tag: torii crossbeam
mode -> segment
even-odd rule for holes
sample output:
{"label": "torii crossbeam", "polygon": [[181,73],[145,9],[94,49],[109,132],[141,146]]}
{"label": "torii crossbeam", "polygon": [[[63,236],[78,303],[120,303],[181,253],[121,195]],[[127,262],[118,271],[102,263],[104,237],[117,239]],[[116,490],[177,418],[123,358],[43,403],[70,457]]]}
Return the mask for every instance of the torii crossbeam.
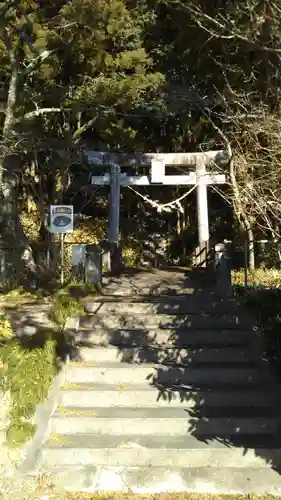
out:
{"label": "torii crossbeam", "polygon": [[[91,175],[91,184],[96,185],[111,185],[110,200],[109,229],[108,239],[118,246],[119,234],[120,199],[120,186],[179,185],[177,186],[196,185],[197,193],[198,226],[199,248],[202,254],[201,265],[206,261],[206,254],[209,244],[209,233],[207,185],[223,184],[227,182],[225,175],[217,172],[207,172],[205,167],[213,165],[220,166],[228,163],[230,159],[228,152],[223,150],[195,153],[148,153],[140,155],[134,155],[118,153],[104,153],[89,150],[85,152],[90,164],[111,165],[111,173],[109,174],[98,176]],[[120,171],[120,166],[145,165],[151,165],[149,176],[128,176]],[[166,175],[165,170],[165,165],[172,165],[176,166],[185,165],[196,166],[196,172],[191,172],[187,175]]]}

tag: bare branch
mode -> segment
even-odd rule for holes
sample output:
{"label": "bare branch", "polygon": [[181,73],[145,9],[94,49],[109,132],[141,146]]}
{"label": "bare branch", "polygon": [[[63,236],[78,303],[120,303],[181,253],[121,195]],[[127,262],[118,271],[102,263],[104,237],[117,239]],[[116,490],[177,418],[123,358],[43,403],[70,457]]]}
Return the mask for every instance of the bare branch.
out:
{"label": "bare branch", "polygon": [[93,118],[87,122],[82,126],[81,126],[74,132],[73,137],[74,142],[77,143],[84,132],[90,128],[95,122],[97,118],[95,117]]}
{"label": "bare branch", "polygon": [[16,120],[16,122],[20,122],[22,120],[30,120],[37,117],[41,116],[45,114],[58,113],[62,112],[62,108],[40,108],[33,111],[27,113],[21,117]]}
{"label": "bare branch", "polygon": [[[254,39],[249,36],[245,36],[234,21],[233,19],[227,19],[219,13],[216,17],[212,17],[205,12],[198,5],[191,5],[188,3],[184,3],[180,0],[176,0],[172,3],[188,11],[193,19],[200,28],[208,33],[213,38],[218,38],[226,40],[239,40],[264,52],[275,54],[281,54],[281,48],[277,47],[271,47],[267,45],[259,43],[258,40]],[[265,20],[261,20],[262,23]]]}
{"label": "bare branch", "polygon": [[38,56],[31,60],[27,66],[21,72],[21,76],[25,76],[30,74],[35,70],[53,53],[54,53],[54,51],[50,51],[46,49],[47,50],[42,51]]}

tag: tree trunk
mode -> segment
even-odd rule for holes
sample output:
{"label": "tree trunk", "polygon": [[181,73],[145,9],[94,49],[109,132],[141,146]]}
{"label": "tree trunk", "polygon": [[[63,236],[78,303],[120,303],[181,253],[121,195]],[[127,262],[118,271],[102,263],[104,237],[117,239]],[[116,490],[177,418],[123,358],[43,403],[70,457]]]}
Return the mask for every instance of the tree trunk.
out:
{"label": "tree trunk", "polygon": [[254,268],[255,270],[255,256],[254,239],[254,235],[253,231],[251,227],[250,226],[247,230],[247,235],[248,251],[249,269],[253,270]]}
{"label": "tree trunk", "polygon": [[255,266],[254,238],[253,229],[248,216],[242,202],[240,194],[239,187],[237,183],[234,167],[233,160],[231,160],[229,169],[231,184],[233,195],[233,205],[236,217],[242,228],[246,233],[247,240],[248,246],[248,252],[249,268],[254,270]]}
{"label": "tree trunk", "polygon": [[15,115],[14,115],[17,98],[18,77],[19,77],[17,61],[12,46],[9,53],[12,70],[9,85],[7,102],[2,134],[3,140],[0,157],[0,200],[1,204],[0,211],[0,224],[1,246],[5,248],[6,262],[11,263],[20,277],[24,268],[30,272],[35,273],[35,265],[32,254],[32,250],[23,231],[20,221],[17,204],[17,198],[18,174],[13,170],[11,161],[7,162],[10,151],[8,150],[14,146],[13,130],[14,132]]}

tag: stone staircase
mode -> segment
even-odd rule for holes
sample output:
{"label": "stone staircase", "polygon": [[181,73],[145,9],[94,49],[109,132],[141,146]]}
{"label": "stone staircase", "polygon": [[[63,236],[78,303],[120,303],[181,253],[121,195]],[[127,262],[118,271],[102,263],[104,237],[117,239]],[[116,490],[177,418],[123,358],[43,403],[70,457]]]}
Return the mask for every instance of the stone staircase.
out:
{"label": "stone staircase", "polygon": [[53,473],[59,485],[71,490],[82,491],[130,491],[143,493],[188,491],[193,492],[281,493],[281,415],[281,391],[263,357],[261,340],[249,317],[233,299],[218,299],[209,289],[173,289],[173,295],[163,295],[161,287],[152,295],[126,295],[117,285],[109,294],[87,305],[88,314],[80,319],[74,332],[75,346],[66,373],[66,378],[60,390],[58,403],[52,415],[37,464],[37,470]]}

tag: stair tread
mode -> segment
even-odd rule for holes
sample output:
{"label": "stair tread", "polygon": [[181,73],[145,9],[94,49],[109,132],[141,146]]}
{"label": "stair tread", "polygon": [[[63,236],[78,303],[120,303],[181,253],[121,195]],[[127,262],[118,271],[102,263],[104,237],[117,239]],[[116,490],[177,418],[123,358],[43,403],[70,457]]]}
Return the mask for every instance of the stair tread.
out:
{"label": "stair tread", "polygon": [[223,449],[215,448],[176,450],[178,449],[141,448],[140,445],[131,442],[131,444],[122,444],[117,448],[85,448],[81,447],[71,448],[67,447],[45,448],[43,455],[43,464],[44,461],[62,465],[75,463],[80,465],[132,467],[141,466],[145,467],[149,466],[184,467],[188,465],[191,467],[208,466],[217,468],[221,466],[228,467],[236,466],[239,463],[240,468],[255,467],[270,467],[266,460],[265,456],[271,455],[271,458],[280,464],[281,453],[280,449],[270,449],[248,450],[246,455],[244,449],[236,447]]}
{"label": "stair tread", "polygon": [[281,402],[273,407],[254,405],[243,406],[217,405],[215,406],[206,404],[198,400],[197,405],[193,408],[189,408],[183,402],[181,406],[177,407],[165,406],[167,407],[158,407],[156,400],[154,407],[150,406],[146,407],[145,405],[139,407],[131,406],[122,407],[122,406],[109,407],[105,406],[79,406],[74,404],[70,406],[59,405],[53,414],[55,417],[64,416],[74,417],[79,416],[105,418],[118,418],[189,418],[190,416],[193,418],[223,418],[228,419],[241,418],[245,419],[260,418],[280,418],[281,424],[281,417],[280,413],[281,407]]}
{"label": "stair tread", "polygon": [[129,347],[151,346],[157,346],[168,345],[176,347],[192,347],[196,346],[201,347],[216,346],[227,347],[238,346],[248,347],[256,345],[260,345],[260,338],[257,332],[249,330],[221,329],[199,329],[195,330],[191,328],[177,329],[166,328],[146,329],[148,328],[141,329],[137,328],[133,329],[124,328],[106,329],[100,328],[78,329],[70,334],[77,347],[85,347],[93,345],[105,346],[109,345]]}
{"label": "stair tread", "polygon": [[241,315],[241,310],[238,305],[233,303],[225,304],[218,302],[202,300],[200,301],[194,299],[186,301],[181,300],[157,301],[122,301],[116,302],[110,301],[84,301],[83,303],[86,315],[101,315],[110,314],[116,315],[130,314],[128,316],[142,314],[148,315],[153,314],[165,314],[174,316],[177,315],[188,315],[209,314],[213,316],[221,315],[228,316],[231,314],[238,313]]}
{"label": "stair tread", "polygon": [[211,418],[205,417],[201,418],[193,417],[182,411],[169,416],[161,414],[159,410],[152,414],[155,416],[146,417],[142,416],[128,417],[115,416],[114,408],[110,408],[110,415],[106,418],[98,416],[68,415],[53,415],[51,421],[51,429],[56,433],[75,433],[79,434],[80,429],[84,433],[94,434],[121,435],[125,433],[130,434],[149,435],[153,434],[158,435],[166,434],[171,436],[197,433],[196,436],[210,436],[224,439],[234,435],[249,434],[264,434],[275,435],[281,432],[281,418],[276,416],[272,417],[238,418]]}
{"label": "stair tread", "polygon": [[175,450],[180,452],[188,450],[221,450],[226,452],[234,448],[241,448],[249,450],[267,449],[278,450],[281,458],[281,435],[272,436],[266,435],[247,435],[233,436],[229,439],[221,440],[206,436],[201,440],[192,435],[173,436],[161,435],[151,436],[128,435],[125,433],[121,436],[115,436],[99,435],[95,434],[91,435],[82,433],[78,434],[52,434],[46,443],[46,447],[55,448],[61,447],[66,448],[117,449],[125,445],[132,443],[141,447],[149,449],[155,449],[164,450],[162,449]]}
{"label": "stair tread", "polygon": [[[155,407],[151,408],[142,407],[138,408],[123,408],[115,407],[107,408],[98,407],[86,408],[84,409],[80,407],[65,408],[61,407],[56,410],[53,415],[54,418],[72,418],[74,419],[78,417],[95,420],[100,419],[111,420],[120,419],[124,420],[129,419],[142,419],[145,421],[151,420],[178,419],[183,419],[191,423],[194,421],[201,423],[202,422],[206,423],[214,421],[229,422],[233,422],[234,423],[240,421],[248,423],[252,418],[253,422],[264,423],[271,421],[279,422],[281,426],[281,415],[278,415],[278,408],[276,408],[276,412],[272,415],[262,416],[256,415],[254,419],[252,415],[243,414],[239,416],[205,416],[204,411],[202,416],[200,409],[196,410],[196,409],[188,411],[184,406],[180,408],[172,408],[168,407],[162,408]],[[77,409],[77,415],[75,412]]]}
{"label": "stair tread", "polygon": [[260,367],[221,367],[212,365],[207,367],[181,366],[174,364],[170,365],[145,363],[139,364],[112,362],[107,362],[91,364],[81,362],[77,364],[70,364],[67,371],[67,380],[70,382],[91,382],[124,384],[129,383],[133,380],[137,383],[147,383],[173,385],[183,384],[212,383],[234,384],[237,383],[249,385],[260,383],[264,386],[272,381],[272,374],[262,366]]}
{"label": "stair tread", "polygon": [[[215,347],[212,346],[204,348],[196,347],[187,348],[181,347],[178,349],[173,348],[173,346],[166,344],[156,345],[151,344],[148,346],[139,346],[125,347],[121,346],[122,350],[139,351],[144,351],[142,350],[151,351],[155,350],[158,351],[163,351],[167,355],[165,351],[176,351],[176,354],[181,354],[181,351],[184,351],[188,354],[193,352],[196,354],[201,351],[205,350],[211,354],[217,353],[222,354],[229,353],[234,354],[234,353],[243,355],[244,354],[249,355],[253,353],[250,347],[241,349],[241,347],[235,345],[232,347],[217,346]],[[90,352],[99,352],[108,351],[120,353],[118,346],[113,345],[109,345],[104,347],[96,346],[90,347],[86,347],[82,350]]]}
{"label": "stair tread", "polygon": [[212,348],[203,348],[188,349],[180,348],[176,349],[169,347],[161,348],[160,346],[152,347],[119,347],[111,345],[107,347],[88,347],[74,348],[70,349],[70,358],[71,362],[76,364],[83,363],[94,364],[92,363],[117,362],[121,364],[125,362],[140,365],[148,363],[154,364],[159,363],[169,366],[174,365],[180,366],[211,367],[258,367],[263,364],[265,360],[261,360],[259,355],[254,349],[246,348],[242,349],[238,346],[218,349]]}
{"label": "stair tread", "polygon": [[[142,371],[155,368],[159,369],[162,368],[167,370],[173,369],[187,372],[188,371],[194,372],[201,371],[203,367],[196,367],[189,364],[184,365],[174,362],[168,363],[164,363],[160,361],[156,363],[152,363],[148,362],[138,363],[122,361],[100,361],[96,360],[87,362],[79,361],[73,361],[68,366],[68,370],[74,369],[79,367],[87,369],[87,368],[92,369],[94,368],[101,369],[131,370]],[[241,366],[228,368],[217,363],[207,367],[208,370],[215,372],[221,371],[236,372],[249,372],[251,373],[267,371],[267,367],[263,366],[262,363],[258,364],[254,367]]]}
{"label": "stair tread", "polygon": [[156,295],[142,295],[140,294],[136,296],[110,295],[106,295],[93,297],[92,296],[90,300],[94,302],[103,302],[107,303],[114,302],[137,303],[147,303],[168,302],[175,300],[176,302],[181,301],[199,301],[209,301],[221,304],[228,304],[230,303],[237,304],[237,299],[232,297],[220,298],[214,295],[213,296],[207,295],[203,297],[193,294],[181,294],[169,295],[160,293]]}
{"label": "stair tread", "polygon": [[[139,390],[142,391],[150,391],[157,392],[159,396],[166,393],[168,399],[171,394],[189,395],[193,395],[201,392],[206,395],[214,394],[218,392],[225,394],[231,394],[232,397],[241,393],[241,392],[248,397],[249,394],[256,393],[263,394],[265,398],[267,397],[281,397],[280,392],[280,387],[276,385],[273,389],[268,389],[268,385],[267,382],[263,388],[260,383],[247,384],[235,383],[234,384],[219,382],[221,383],[214,383],[210,380],[210,382],[193,384],[150,384],[138,383],[134,384],[128,383],[124,384],[102,383],[93,381],[89,382],[85,381],[77,383],[68,381],[61,387],[61,391],[69,391],[73,390],[84,391],[122,391],[126,392]],[[276,394],[276,387],[279,392],[279,394]]]}
{"label": "stair tread", "polygon": [[104,492],[113,491],[118,492],[155,494],[157,492],[173,493],[178,492],[193,492],[205,494],[211,492],[218,492],[222,494],[231,494],[235,493],[243,495],[252,493],[259,494],[281,494],[281,478],[278,472],[266,466],[252,468],[232,467],[165,467],[148,466],[144,467],[127,467],[120,469],[120,467],[99,467],[75,465],[65,465],[62,469],[61,465],[50,464],[48,470],[52,471],[54,484],[70,491],[91,491]]}

